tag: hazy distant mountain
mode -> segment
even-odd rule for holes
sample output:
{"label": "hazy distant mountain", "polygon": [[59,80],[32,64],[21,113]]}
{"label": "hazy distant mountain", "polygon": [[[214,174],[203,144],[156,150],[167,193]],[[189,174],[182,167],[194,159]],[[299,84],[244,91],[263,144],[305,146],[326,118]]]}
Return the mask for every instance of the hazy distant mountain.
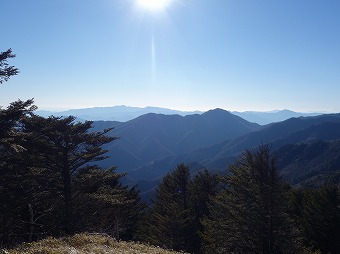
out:
{"label": "hazy distant mountain", "polygon": [[[162,111],[166,114],[147,113],[125,122],[111,121],[94,121],[94,130],[100,130],[110,127],[116,127],[109,134],[120,138],[107,146],[109,159],[101,162],[101,166],[108,167],[113,165],[117,166],[119,171],[127,173],[126,181],[132,184],[138,184],[143,196],[149,195],[156,186],[158,181],[170,170],[180,163],[189,164],[192,171],[196,171],[203,168],[219,171],[227,170],[228,165],[236,160],[242,151],[248,148],[255,147],[263,143],[268,143],[279,154],[281,172],[291,183],[311,185],[322,182],[335,182],[340,179],[340,151],[340,122],[340,114],[332,114],[304,117],[295,117],[279,122],[261,126],[246,120],[227,111],[220,109],[211,110],[205,113],[182,116],[173,113],[178,112],[165,109],[148,107],[142,110]],[[254,118],[252,120],[263,123],[265,117],[269,122],[292,116],[300,116],[300,113],[285,110],[276,112],[247,112],[248,115],[257,116],[264,116],[261,121]],[[74,115],[81,118],[90,119],[85,113],[89,111],[94,113],[96,108],[90,109],[60,112],[59,115]],[[123,116],[130,109],[131,116],[141,112],[133,108],[122,106],[121,111]],[[112,113],[109,108],[99,108],[101,112]],[[117,110],[121,107],[113,107]],[[103,114],[99,117],[103,119]]]}
{"label": "hazy distant mountain", "polygon": [[292,118],[278,123],[274,123],[263,127],[259,130],[236,138],[230,141],[226,141],[216,145],[218,147],[210,147],[209,150],[218,151],[215,155],[204,161],[198,161],[208,168],[220,170],[226,169],[226,167],[232,158],[236,157],[245,149],[258,146],[262,143],[269,143],[273,149],[277,149],[281,146],[287,144],[294,144],[300,142],[311,142],[317,140],[332,140],[340,138],[340,114],[332,114],[330,115],[323,115],[312,117],[306,117]]}
{"label": "hazy distant mountain", "polygon": [[[316,142],[323,141],[327,142],[340,139],[340,114],[334,114],[330,115],[324,115],[313,117],[308,117],[292,118],[285,121],[264,126],[250,133],[209,146],[193,150],[189,152],[170,156],[157,160],[152,163],[141,165],[140,167],[128,172],[130,178],[135,179],[134,183],[138,183],[143,178],[143,192],[148,195],[153,188],[157,178],[159,179],[166,173],[173,168],[179,163],[186,163],[192,165],[193,171],[203,168],[218,171],[222,171],[227,170],[228,165],[236,160],[245,149],[255,147],[263,143],[268,143],[274,151],[278,151],[283,146],[289,144],[312,144]],[[290,167],[290,163],[294,163],[294,157],[291,157],[291,162],[287,162],[282,170],[283,174],[287,173],[286,167]],[[305,163],[305,167],[300,169],[300,172],[308,171],[307,166],[310,164]],[[309,175],[305,173],[301,173],[305,178],[300,178],[305,181]],[[286,174],[289,179],[293,179],[295,172],[290,175]],[[319,159],[328,158],[324,156],[320,156]],[[280,151],[277,155],[280,156]]]}
{"label": "hazy distant mountain", "polygon": [[293,117],[308,116],[314,116],[321,115],[321,113],[300,113],[292,111],[285,109],[286,110],[282,110],[263,112],[252,111],[238,112],[236,111],[230,112],[236,115],[241,117],[250,122],[254,122],[263,125],[268,124],[274,122],[278,122],[286,120]]}
{"label": "hazy distant mountain", "polygon": [[156,114],[150,113],[124,123],[116,123],[103,121],[94,123],[94,130],[106,128],[111,124],[116,128],[110,132],[110,135],[119,137],[119,140],[113,142],[106,148],[109,149],[108,155],[110,159],[106,160],[107,167],[111,164],[116,165],[122,171],[128,171],[139,167],[146,164],[151,164],[155,161],[170,156],[174,156],[192,151],[201,147],[209,146],[220,142],[227,139],[232,139],[238,136],[246,134],[259,128],[259,125],[252,123],[221,109],[215,109],[202,114],[189,115],[185,116]]}
{"label": "hazy distant mountain", "polygon": [[42,110],[36,112],[40,115],[46,117],[51,115],[58,116],[67,116],[71,115],[75,116],[80,119],[95,121],[116,121],[125,122],[133,119],[145,114],[150,113],[155,113],[171,115],[175,114],[183,116],[193,114],[200,114],[203,112],[197,111],[180,111],[157,107],[147,107],[143,108],[137,107],[130,107],[122,105],[122,106],[103,107],[99,107],[79,109],[73,109],[59,112],[47,111]]}
{"label": "hazy distant mountain", "polygon": [[[131,107],[122,105],[122,106],[103,107],[99,107],[79,109],[73,109],[65,111],[58,112],[39,110],[38,109],[37,114],[46,117],[51,115],[60,116],[67,116],[71,115],[75,116],[80,120],[103,121],[114,121],[125,122],[133,119],[145,114],[152,113],[171,115],[177,114],[182,116],[196,114],[201,114],[204,112],[198,111],[185,111],[173,110],[165,108],[157,107],[147,107],[143,108],[139,107]],[[309,116],[313,116],[320,115],[320,113],[298,113],[293,111],[287,110],[280,110],[276,111],[262,112],[251,111],[239,112],[235,111],[231,113],[240,117],[250,122],[257,123],[263,125],[268,124],[274,122],[278,122],[283,121],[292,117]]]}

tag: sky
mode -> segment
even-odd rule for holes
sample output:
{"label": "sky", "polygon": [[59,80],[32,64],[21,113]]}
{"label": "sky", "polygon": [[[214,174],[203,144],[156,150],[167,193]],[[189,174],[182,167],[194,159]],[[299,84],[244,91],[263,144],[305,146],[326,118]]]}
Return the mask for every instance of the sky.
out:
{"label": "sky", "polygon": [[0,86],[0,105],[5,107],[15,100],[33,98],[39,109],[56,110],[124,105],[141,107],[155,106],[181,110],[206,110],[218,108],[234,111],[265,111],[281,109],[288,109],[300,112],[340,112],[340,0],[169,0],[164,8],[148,8],[138,0],[1,0],[1,13],[0,53],[11,47],[16,57],[8,62],[21,70],[19,74]]}

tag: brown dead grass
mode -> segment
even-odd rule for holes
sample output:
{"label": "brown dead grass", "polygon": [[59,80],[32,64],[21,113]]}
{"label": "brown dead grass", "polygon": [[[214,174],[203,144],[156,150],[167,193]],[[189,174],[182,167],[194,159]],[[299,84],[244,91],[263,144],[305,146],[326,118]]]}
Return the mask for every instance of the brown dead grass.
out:
{"label": "brown dead grass", "polygon": [[145,253],[156,254],[178,254],[179,252],[161,249],[160,247],[151,246],[139,243],[131,242],[118,241],[106,235],[98,234],[87,234],[83,233],[81,234],[77,234],[71,237],[59,238],[60,239],[53,238],[49,238],[36,242],[23,244],[14,249],[8,250],[0,250],[0,254],[141,254]]}

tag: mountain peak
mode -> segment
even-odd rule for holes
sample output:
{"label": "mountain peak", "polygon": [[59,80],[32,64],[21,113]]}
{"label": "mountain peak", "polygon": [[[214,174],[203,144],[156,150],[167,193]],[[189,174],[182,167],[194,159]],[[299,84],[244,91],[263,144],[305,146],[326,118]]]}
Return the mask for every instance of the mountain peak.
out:
{"label": "mountain peak", "polygon": [[220,108],[217,108],[210,110],[202,114],[203,115],[212,115],[214,116],[225,115],[223,116],[228,115],[233,115],[228,111]]}

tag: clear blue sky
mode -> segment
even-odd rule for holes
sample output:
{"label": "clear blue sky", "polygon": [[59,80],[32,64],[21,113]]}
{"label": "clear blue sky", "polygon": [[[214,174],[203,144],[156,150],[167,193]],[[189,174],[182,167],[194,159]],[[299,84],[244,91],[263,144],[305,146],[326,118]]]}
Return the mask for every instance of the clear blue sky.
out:
{"label": "clear blue sky", "polygon": [[20,69],[20,74],[0,86],[0,105],[5,106],[17,99],[34,98],[39,109],[62,109],[120,105],[139,106],[157,106],[185,110],[206,110],[218,107],[230,110],[260,110],[288,109],[305,112],[310,111],[340,112],[340,0],[172,0],[164,10],[154,11],[143,8],[134,0],[1,0],[1,27],[0,52],[12,48],[17,57],[9,62]]}

